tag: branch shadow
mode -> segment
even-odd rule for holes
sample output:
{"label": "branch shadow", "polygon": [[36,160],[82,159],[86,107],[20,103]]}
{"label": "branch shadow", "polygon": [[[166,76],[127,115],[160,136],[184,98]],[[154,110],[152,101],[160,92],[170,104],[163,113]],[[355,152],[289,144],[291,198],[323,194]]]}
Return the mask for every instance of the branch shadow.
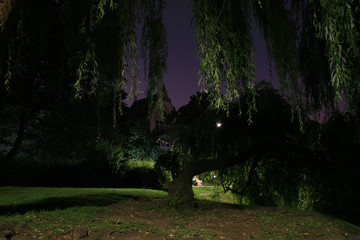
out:
{"label": "branch shadow", "polygon": [[16,204],[4,205],[0,206],[0,216],[9,216],[19,214],[24,214],[31,211],[45,211],[62,210],[67,208],[76,207],[93,206],[98,207],[102,207],[117,203],[122,201],[129,200],[135,200],[146,199],[146,197],[140,197],[131,195],[127,195],[111,193],[104,193],[100,194],[92,194],[82,195],[71,197],[53,197],[34,202],[21,204]]}

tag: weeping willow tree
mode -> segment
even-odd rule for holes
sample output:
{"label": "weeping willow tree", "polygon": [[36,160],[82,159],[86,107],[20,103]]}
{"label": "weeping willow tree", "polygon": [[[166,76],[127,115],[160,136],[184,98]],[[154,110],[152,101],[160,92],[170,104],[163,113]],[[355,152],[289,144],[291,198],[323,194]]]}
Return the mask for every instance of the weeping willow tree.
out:
{"label": "weeping willow tree", "polygon": [[[252,116],[256,111],[256,97],[254,73],[255,69],[253,56],[254,50],[250,27],[252,20],[258,24],[267,46],[270,65],[270,71],[275,68],[279,83],[281,93],[285,96],[292,107],[292,116],[296,115],[302,129],[304,114],[328,113],[337,108],[337,103],[345,97],[348,110],[359,111],[360,81],[359,71],[360,51],[360,38],[359,34],[360,14],[360,2],[355,0],[339,1],[306,0],[297,1],[269,0],[248,1],[222,0],[215,1],[201,0],[193,0],[193,23],[199,50],[198,55],[200,62],[200,83],[204,91],[208,93],[212,101],[212,105],[217,108],[228,109],[229,104],[239,100],[245,101],[245,106],[248,121],[252,122]],[[191,202],[193,195],[191,187],[191,177],[201,172],[230,167],[250,159],[256,159],[258,150],[272,152],[267,146],[271,146],[271,140],[267,143],[250,147],[238,146],[236,153],[231,156],[215,154],[204,159],[194,160],[187,165],[170,186],[169,193],[175,203],[184,203]]]}
{"label": "weeping willow tree", "polygon": [[[266,42],[270,64],[269,69],[275,68],[282,93],[287,97],[292,106],[293,115],[297,113],[299,121],[303,112],[315,113],[321,110],[331,110],[341,98],[346,97],[349,110],[359,110],[360,74],[359,62],[360,58],[360,5],[358,0],[331,1],[321,0],[303,0],[295,1],[273,0],[192,0],[193,21],[198,47],[198,55],[200,62],[200,84],[203,91],[208,92],[214,107],[227,109],[230,103],[241,100],[246,104],[239,104],[240,110],[245,109],[249,123],[256,110],[254,48],[251,33],[252,22],[258,24]],[[90,93],[101,95],[113,94],[115,122],[121,89],[130,84],[130,96],[136,95],[139,66],[138,55],[144,59],[144,70],[148,84],[147,95],[152,105],[162,106],[161,101],[166,92],[163,81],[163,75],[166,70],[167,47],[166,30],[162,22],[162,12],[165,6],[163,0],[81,0],[77,1],[61,0],[52,1],[46,0],[18,1],[2,1],[0,5],[1,48],[0,55],[1,66],[0,71],[0,100],[4,98],[6,89],[10,89],[17,71],[21,65],[23,48],[19,47],[27,41],[34,33],[46,36],[60,31],[61,38],[59,46],[62,50],[57,67],[71,79],[78,97]],[[204,159],[190,163],[173,183],[169,190],[172,195],[188,195],[188,200],[192,199],[191,181],[192,175],[199,172],[232,165],[251,157],[256,149],[238,149],[238,154],[224,159],[215,158],[211,161]],[[38,25],[27,24],[40,13],[46,13],[47,8],[52,9],[59,24],[56,30],[49,28],[46,21],[38,21]],[[37,47],[47,48],[47,38],[43,37]]]}

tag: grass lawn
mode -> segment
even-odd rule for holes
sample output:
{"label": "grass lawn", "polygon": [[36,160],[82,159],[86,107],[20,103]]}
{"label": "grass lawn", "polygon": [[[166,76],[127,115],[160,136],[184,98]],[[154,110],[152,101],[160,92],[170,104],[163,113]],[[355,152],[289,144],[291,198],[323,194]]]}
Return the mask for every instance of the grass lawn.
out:
{"label": "grass lawn", "polygon": [[271,239],[347,239],[360,240],[360,227],[337,219],[314,212],[304,211],[296,209],[276,207],[242,207],[231,204],[233,200],[232,195],[220,193],[219,189],[208,187],[198,187],[194,188],[195,195],[199,208],[180,210],[171,209],[165,205],[167,193],[162,191],[141,189],[110,189],[56,188],[0,187],[0,240],[11,239],[15,240],[24,239],[152,239]]}

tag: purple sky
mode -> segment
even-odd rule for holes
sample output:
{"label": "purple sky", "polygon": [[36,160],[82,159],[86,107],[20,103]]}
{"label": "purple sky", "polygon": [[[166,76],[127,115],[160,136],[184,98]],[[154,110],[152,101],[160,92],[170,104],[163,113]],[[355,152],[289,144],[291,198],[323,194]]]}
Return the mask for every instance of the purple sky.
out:
{"label": "purple sky", "polygon": [[[164,76],[165,85],[173,104],[178,109],[182,106],[187,104],[191,96],[201,89],[198,85],[198,79],[199,63],[197,57],[197,47],[193,30],[190,22],[191,18],[191,11],[190,0],[170,0],[165,3],[167,4],[163,14],[163,19],[168,35],[168,71]],[[270,80],[268,66],[268,59],[267,59],[265,42],[260,35],[259,29],[253,27],[252,32],[254,40],[255,50],[256,78],[258,80]],[[147,87],[144,84],[140,85],[140,89],[144,91]],[[141,93],[138,97],[139,99],[145,97]]]}

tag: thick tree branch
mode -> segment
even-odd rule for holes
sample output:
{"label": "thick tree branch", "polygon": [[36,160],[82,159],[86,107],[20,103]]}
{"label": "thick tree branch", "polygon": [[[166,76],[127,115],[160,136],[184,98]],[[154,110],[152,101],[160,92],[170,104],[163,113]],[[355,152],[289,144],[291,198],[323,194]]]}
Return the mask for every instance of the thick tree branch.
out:
{"label": "thick tree branch", "polygon": [[191,178],[195,175],[196,175],[200,174],[204,172],[216,170],[223,169],[230,167],[231,167],[256,155],[260,152],[264,152],[264,153],[268,151],[268,147],[267,147],[263,145],[256,145],[254,146],[248,150],[236,156],[227,157],[223,158],[208,159],[204,159],[196,161],[190,163],[184,168],[184,172],[191,172],[192,175]]}
{"label": "thick tree branch", "polygon": [[236,156],[220,158],[210,159],[204,159],[196,161],[190,162],[182,171],[177,177],[174,181],[169,184],[169,196],[172,202],[176,202],[176,205],[184,205],[191,206],[193,201],[194,194],[192,188],[192,179],[194,175],[200,174],[204,172],[222,169],[230,167],[235,165],[252,157],[260,152],[267,152],[269,147],[262,145],[254,145],[253,147],[241,153]]}
{"label": "thick tree branch", "polygon": [[251,184],[254,176],[257,174],[256,169],[256,168],[261,160],[262,159],[260,155],[257,155],[255,156],[249,171],[248,178],[245,184],[241,189],[242,190],[236,190],[227,185],[223,185],[223,190],[224,188],[225,192],[230,191],[234,193],[236,193],[242,196],[246,190]]}

